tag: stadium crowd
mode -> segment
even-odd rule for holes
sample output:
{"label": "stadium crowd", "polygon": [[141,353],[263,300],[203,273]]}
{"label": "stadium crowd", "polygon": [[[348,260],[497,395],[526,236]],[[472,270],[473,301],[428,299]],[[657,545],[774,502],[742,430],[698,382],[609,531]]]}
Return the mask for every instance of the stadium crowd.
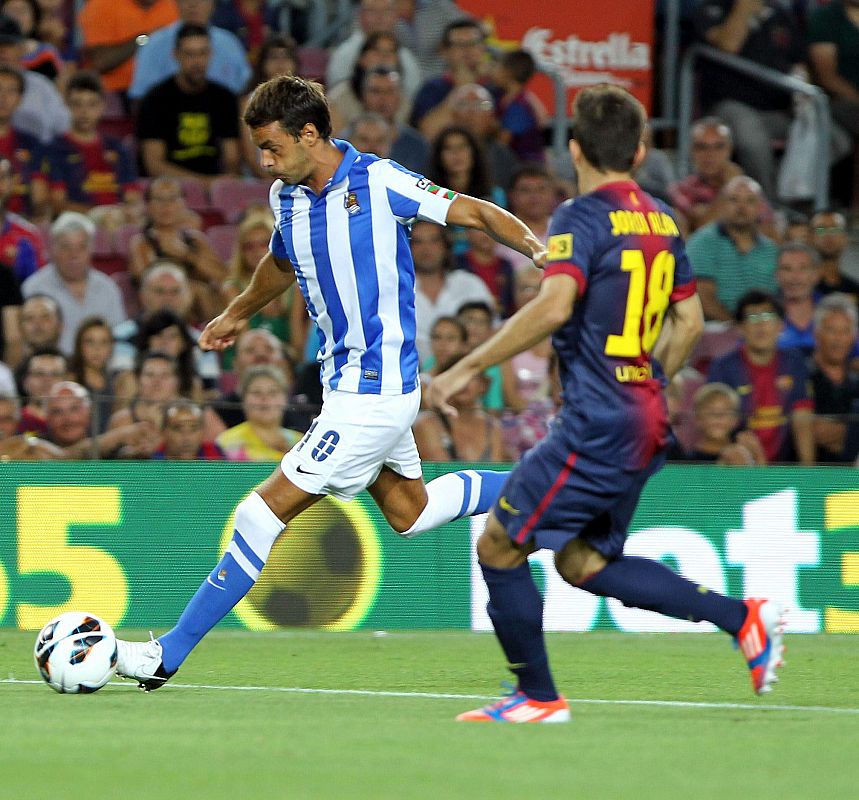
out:
{"label": "stadium crowd", "polygon": [[[268,205],[269,184],[239,117],[253,88],[276,74],[299,74],[325,83],[336,133],[364,151],[393,159],[444,188],[494,200],[514,213],[545,241],[551,212],[576,191],[546,156],[548,113],[528,87],[537,66],[528,51],[492,49],[482,25],[451,0],[270,3],[260,0],[32,0],[3,0],[0,14],[0,459],[113,458],[275,460],[297,442],[321,402],[315,334],[294,288],[259,312],[231,350],[218,354],[194,347],[202,326],[244,288],[268,243],[273,221]],[[777,0],[702,0],[686,4],[689,38],[819,84],[831,97],[833,176],[832,210],[816,211],[779,194],[779,171],[789,169],[790,148],[778,159],[794,114],[794,98],[710,64],[701,69],[689,173],[678,175],[671,154],[652,145],[637,177],[644,188],[672,205],[686,240],[709,326],[688,366],[666,391],[677,440],[674,458],[735,464],[855,463],[859,454],[859,284],[845,272],[853,209],[859,207],[859,170],[852,167],[859,140],[859,1],[788,3]],[[535,295],[542,275],[529,261],[478,232],[417,222],[411,240],[417,283],[417,337],[425,382],[488,337],[496,325]],[[456,397],[457,419],[425,409],[414,427],[419,449],[426,460],[514,461],[544,435],[559,400],[549,340],[476,379]],[[345,5],[355,19],[319,47],[327,25]]]}

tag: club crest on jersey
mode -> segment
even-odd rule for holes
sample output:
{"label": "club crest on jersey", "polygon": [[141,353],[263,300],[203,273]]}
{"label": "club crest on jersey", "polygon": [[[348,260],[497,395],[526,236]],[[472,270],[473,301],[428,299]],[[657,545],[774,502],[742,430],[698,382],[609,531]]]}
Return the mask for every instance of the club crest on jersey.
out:
{"label": "club crest on jersey", "polygon": [[548,252],[547,257],[547,261],[567,260],[572,258],[573,248],[573,235],[570,233],[556,234],[549,237],[547,243],[547,248]]}
{"label": "club crest on jersey", "polygon": [[350,192],[346,194],[344,201],[344,206],[348,213],[352,215],[359,213],[361,209],[356,193]]}

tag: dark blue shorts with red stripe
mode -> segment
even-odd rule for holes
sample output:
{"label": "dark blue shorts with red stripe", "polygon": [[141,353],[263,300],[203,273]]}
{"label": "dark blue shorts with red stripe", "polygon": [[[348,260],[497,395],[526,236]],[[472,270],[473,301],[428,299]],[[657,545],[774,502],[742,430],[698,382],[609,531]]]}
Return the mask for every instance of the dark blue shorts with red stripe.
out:
{"label": "dark blue shorts with red stripe", "polygon": [[631,471],[614,467],[575,450],[560,426],[554,426],[546,437],[524,456],[505,484],[503,492],[492,510],[515,543],[522,544],[532,541],[538,549],[545,548],[560,552],[571,539],[581,538],[610,560],[620,556],[623,550],[629,526],[643,488],[650,476],[659,470],[665,462],[665,453],[660,453],[643,469]]}

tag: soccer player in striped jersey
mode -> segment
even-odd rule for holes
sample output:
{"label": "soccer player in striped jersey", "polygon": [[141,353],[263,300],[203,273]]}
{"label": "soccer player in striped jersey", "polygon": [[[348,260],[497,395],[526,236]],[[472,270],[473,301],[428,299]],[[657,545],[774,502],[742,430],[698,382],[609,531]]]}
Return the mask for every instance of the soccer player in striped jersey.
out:
{"label": "soccer player in striped jersey", "polygon": [[526,555],[541,547],[555,550],[558,573],[573,586],[635,606],[682,619],[710,621],[733,636],[746,659],[756,693],[769,691],[782,655],[782,609],[770,600],[729,598],[688,581],[659,562],[623,555],[628,526],[646,480],[663,465],[669,429],[662,389],[683,364],[703,329],[703,315],[690,265],[670,209],[641,190],[630,173],[643,157],[644,111],[639,102],[617,86],[602,85],[580,91],[574,104],[574,137],[569,146],[578,176],[581,196],[557,209],[550,223],[547,261],[541,291],[493,336],[429,385],[429,403],[451,413],[447,400],[477,374],[552,335],[563,382],[563,407],[547,437],[524,456],[505,484],[476,548],[489,593],[488,613],[518,685],[513,693],[496,703],[459,716],[462,721],[560,722],[569,720],[568,704],[556,691],[546,655],[542,627],[542,600],[530,575]]}
{"label": "soccer player in striped jersey", "polygon": [[146,689],[157,688],[174,673],[200,639],[252,588],[277,537],[292,518],[327,495],[348,501],[367,488],[394,529],[406,538],[463,516],[486,512],[498,496],[508,473],[470,470],[447,474],[425,485],[411,427],[420,406],[415,316],[415,277],[408,239],[409,225],[416,219],[479,229],[542,265],[546,255],[544,246],[519,219],[489,202],[452,192],[390,161],[356,151],[348,142],[332,139],[329,109],[320,85],[297,77],[286,76],[273,79],[254,90],[243,117],[261,154],[261,165],[275,179],[269,197],[276,220],[269,251],[261,260],[248,287],[204,331],[198,342],[203,349],[224,350],[247,327],[248,319],[296,281],[319,333],[323,407],[302,440],[287,454],[272,475],[235,509],[235,533],[221,561],[204,581],[172,630],[151,643],[119,642],[117,673],[137,680]]}

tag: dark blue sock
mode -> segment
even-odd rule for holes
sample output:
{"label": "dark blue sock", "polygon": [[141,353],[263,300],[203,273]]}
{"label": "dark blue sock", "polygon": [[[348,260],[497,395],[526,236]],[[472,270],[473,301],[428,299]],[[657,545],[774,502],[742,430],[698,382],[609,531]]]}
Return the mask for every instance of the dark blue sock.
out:
{"label": "dark blue sock", "polygon": [[580,588],[597,595],[617,598],[626,606],[655,611],[667,616],[694,621],[708,621],[734,636],[738,633],[745,620],[746,608],[742,601],[716,593],[679,575],[660,562],[638,557],[622,556],[581,583]]}
{"label": "dark blue sock", "polygon": [[166,672],[174,672],[208,631],[229,612],[240,599],[245,596],[255,582],[238,564],[228,552],[201,585],[186,607],[174,628],[157,639],[162,644],[162,661]]}
{"label": "dark blue sock", "polygon": [[543,601],[531,576],[528,562],[514,569],[498,569],[480,564],[489,592],[488,613],[508,662],[508,668],[517,676],[519,689],[532,699],[540,701],[552,701],[558,697],[549,667],[543,634]]}

